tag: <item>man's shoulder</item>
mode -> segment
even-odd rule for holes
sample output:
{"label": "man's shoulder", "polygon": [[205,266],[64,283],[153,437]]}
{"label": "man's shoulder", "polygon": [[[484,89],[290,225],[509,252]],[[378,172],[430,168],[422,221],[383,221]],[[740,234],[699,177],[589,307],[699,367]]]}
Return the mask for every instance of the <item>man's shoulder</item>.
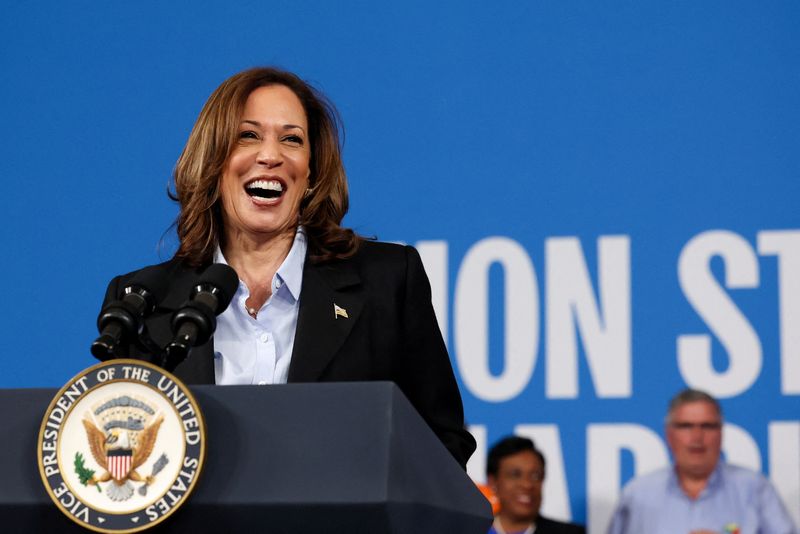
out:
{"label": "man's shoulder", "polygon": [[728,464],[724,462],[720,462],[720,469],[723,475],[726,479],[735,481],[740,480],[750,482],[759,482],[768,480],[763,474],[759,472],[746,467]]}
{"label": "man's shoulder", "polygon": [[[634,478],[625,485],[622,491],[622,497],[627,500],[643,499],[648,500],[662,496],[669,490],[670,484],[675,484],[675,477],[673,467],[669,466]],[[722,487],[733,488],[756,488],[769,483],[763,474],[745,467],[730,465],[721,461],[717,469]]]}
{"label": "man's shoulder", "polygon": [[550,519],[540,515],[537,521],[535,534],[585,534],[586,530],[584,526],[576,524],[563,522]]}
{"label": "man's shoulder", "polygon": [[638,476],[629,481],[623,488],[623,496],[627,497],[644,496],[653,492],[657,492],[661,493],[665,491],[673,473],[671,466],[669,466],[646,473]]}
{"label": "man's shoulder", "polygon": [[732,465],[722,462],[719,467],[720,475],[720,483],[722,487],[749,495],[748,498],[753,498],[767,487],[771,487],[771,483],[762,473],[749,468],[736,465]]}

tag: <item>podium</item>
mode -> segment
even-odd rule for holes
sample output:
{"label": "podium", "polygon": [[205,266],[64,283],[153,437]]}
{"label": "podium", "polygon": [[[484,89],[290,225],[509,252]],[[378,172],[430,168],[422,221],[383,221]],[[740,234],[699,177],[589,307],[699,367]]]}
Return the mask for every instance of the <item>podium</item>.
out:
{"label": "podium", "polygon": [[[205,468],[192,495],[177,513],[147,532],[243,533],[419,534],[432,533],[486,534],[493,518],[487,501],[394,384],[388,382],[297,384],[265,386],[195,386],[191,389],[202,409],[206,421],[207,445]],[[36,440],[43,414],[56,392],[53,388],[0,390],[0,416],[4,445],[0,450],[0,525],[10,532],[88,532],[63,515],[49,498],[40,479],[36,455]]]}

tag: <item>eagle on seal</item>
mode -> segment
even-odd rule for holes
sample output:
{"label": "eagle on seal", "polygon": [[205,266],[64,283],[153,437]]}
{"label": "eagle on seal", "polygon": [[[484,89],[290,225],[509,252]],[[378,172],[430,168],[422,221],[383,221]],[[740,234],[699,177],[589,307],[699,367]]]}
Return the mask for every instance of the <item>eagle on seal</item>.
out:
{"label": "eagle on seal", "polygon": [[135,440],[131,439],[127,428],[114,428],[107,434],[102,431],[89,419],[82,420],[87,436],[91,452],[97,464],[107,471],[97,479],[93,476],[87,481],[87,485],[96,485],[101,482],[113,481],[107,487],[107,494],[113,501],[125,501],[133,494],[133,488],[128,480],[143,482],[148,485],[153,483],[154,476],[142,476],[135,470],[146,462],[153,450],[159,429],[165,418],[161,414],[152,424],[138,432]]}

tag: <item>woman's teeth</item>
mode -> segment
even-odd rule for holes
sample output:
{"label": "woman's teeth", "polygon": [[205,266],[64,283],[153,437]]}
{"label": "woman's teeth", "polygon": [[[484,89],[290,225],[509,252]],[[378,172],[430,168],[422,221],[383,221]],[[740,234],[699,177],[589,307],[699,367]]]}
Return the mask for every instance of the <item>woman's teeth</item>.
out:
{"label": "woman's teeth", "polygon": [[244,186],[248,195],[268,199],[280,197],[283,192],[283,186],[278,180],[256,180]]}

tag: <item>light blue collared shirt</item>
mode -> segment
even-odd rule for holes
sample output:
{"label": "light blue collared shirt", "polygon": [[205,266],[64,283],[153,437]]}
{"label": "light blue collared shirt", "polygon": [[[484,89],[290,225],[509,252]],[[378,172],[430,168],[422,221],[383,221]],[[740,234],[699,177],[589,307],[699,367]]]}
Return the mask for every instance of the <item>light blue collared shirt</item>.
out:
{"label": "light blue collared shirt", "polygon": [[[214,335],[215,367],[215,383],[221,385],[255,384],[260,385],[286,383],[293,348],[299,309],[299,302],[307,244],[306,235],[302,228],[298,228],[291,249],[271,281],[272,294],[254,318],[247,311],[246,301],[250,293],[245,283],[241,280],[229,307],[217,318],[217,328]],[[215,255],[215,262],[228,264],[219,248]]]}
{"label": "light blue collared shirt", "polygon": [[687,534],[692,531],[705,529],[720,533],[731,532],[734,527],[738,527],[738,534],[799,534],[780,498],[768,480],[760,473],[720,461],[708,481],[707,486],[696,499],[689,498],[681,488],[674,468],[667,468],[637,478],[625,486],[607,534]]}

